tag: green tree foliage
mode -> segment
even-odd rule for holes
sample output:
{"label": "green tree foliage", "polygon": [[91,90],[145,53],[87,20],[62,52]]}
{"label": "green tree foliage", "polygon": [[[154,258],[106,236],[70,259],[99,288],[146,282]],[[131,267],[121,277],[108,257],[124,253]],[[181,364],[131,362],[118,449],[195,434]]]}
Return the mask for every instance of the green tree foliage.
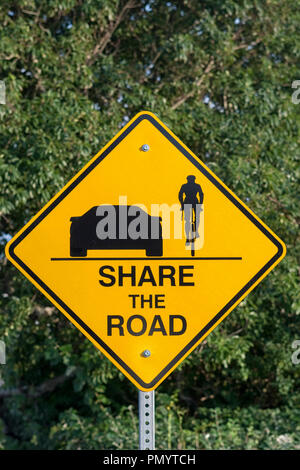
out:
{"label": "green tree foliage", "polygon": [[[6,83],[6,105],[0,105],[0,224],[1,243],[4,247],[6,237],[15,233],[136,113],[145,109],[155,113],[259,216],[287,243],[287,257],[184,362],[159,388],[157,395],[157,443],[159,448],[299,448],[299,366],[291,362],[293,340],[300,339],[299,322],[300,303],[297,283],[299,248],[297,241],[299,218],[299,104],[292,104],[292,81],[299,79],[299,3],[294,0],[188,0],[176,1],[154,0],[1,0],[0,79]],[[0,367],[2,385],[0,389],[0,449],[66,449],[137,448],[137,391],[100,352],[24,278],[1,255],[0,339],[6,342],[7,364]]]}

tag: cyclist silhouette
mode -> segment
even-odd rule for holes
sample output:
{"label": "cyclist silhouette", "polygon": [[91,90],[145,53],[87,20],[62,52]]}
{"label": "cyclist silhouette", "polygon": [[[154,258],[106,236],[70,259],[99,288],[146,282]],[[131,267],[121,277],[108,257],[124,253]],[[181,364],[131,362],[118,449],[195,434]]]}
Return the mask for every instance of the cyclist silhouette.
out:
{"label": "cyclist silhouette", "polygon": [[[185,225],[186,243],[187,245],[195,241],[196,238],[199,238],[199,234],[198,229],[200,220],[201,204],[203,204],[204,196],[203,192],[199,184],[195,183],[196,177],[190,174],[187,178],[187,183],[182,185],[178,195],[181,206],[181,209],[184,213]],[[189,236],[192,228],[193,229],[191,239]]]}

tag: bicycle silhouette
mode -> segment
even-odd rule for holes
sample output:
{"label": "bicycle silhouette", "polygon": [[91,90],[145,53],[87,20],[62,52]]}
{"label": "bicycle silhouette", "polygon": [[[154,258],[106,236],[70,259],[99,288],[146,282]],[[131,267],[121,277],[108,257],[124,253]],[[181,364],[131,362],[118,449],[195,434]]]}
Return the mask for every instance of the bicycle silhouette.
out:
{"label": "bicycle silhouette", "polygon": [[191,256],[195,256],[195,242],[198,237],[199,239],[199,228],[201,207],[204,199],[204,195],[200,185],[195,182],[196,177],[190,174],[187,178],[187,183],[183,184],[179,192],[178,196],[181,206],[182,213],[184,213],[186,242],[186,246],[190,246],[191,250]]}

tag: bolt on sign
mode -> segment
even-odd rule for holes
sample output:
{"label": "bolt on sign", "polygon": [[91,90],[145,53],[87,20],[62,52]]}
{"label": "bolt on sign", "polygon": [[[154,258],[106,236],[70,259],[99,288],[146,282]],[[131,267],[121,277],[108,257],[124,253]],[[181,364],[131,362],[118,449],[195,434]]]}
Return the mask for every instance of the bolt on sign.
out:
{"label": "bolt on sign", "polygon": [[285,255],[285,245],[233,192],[152,113],[140,112],[23,228],[11,239],[6,248],[7,257],[55,306],[141,390],[154,390],[184,359],[239,303],[270,271]]}

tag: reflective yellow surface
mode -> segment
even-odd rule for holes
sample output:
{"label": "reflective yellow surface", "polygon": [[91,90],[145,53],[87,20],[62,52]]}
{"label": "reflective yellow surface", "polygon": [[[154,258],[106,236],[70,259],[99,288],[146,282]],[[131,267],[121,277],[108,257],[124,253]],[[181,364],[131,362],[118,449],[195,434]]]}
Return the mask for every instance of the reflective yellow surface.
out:
{"label": "reflective yellow surface", "polygon": [[[285,255],[285,245],[267,228],[267,233],[277,241],[277,245],[260,228],[266,227],[235,195],[233,199],[242,205],[237,207],[228,196],[233,194],[201,161],[202,172],[183,153],[181,149],[188,150],[153,114],[144,112],[139,114],[66,185],[9,243],[6,249],[7,256],[23,273],[32,282],[141,390],[154,389],[253,288]],[[195,176],[204,193],[205,227],[204,217],[200,215],[201,242],[195,245],[195,257],[191,257],[191,249],[186,249],[184,236],[180,239],[163,239],[163,259],[147,259],[144,250],[89,250],[86,260],[51,260],[51,258],[70,258],[70,217],[81,216],[91,208],[103,204],[119,204],[119,196],[126,196],[128,205],[142,204],[150,208],[152,204],[178,204],[178,191],[190,173]],[[100,284],[99,268],[107,264],[117,270],[120,265],[127,272],[135,265],[137,279],[145,265],[149,265],[156,280],[158,275],[159,266],[172,266],[176,269],[175,280],[178,285],[178,266],[193,266],[193,277],[185,280],[194,282],[194,286],[171,286],[169,281],[163,286],[156,286],[146,283],[141,286],[132,286],[129,278],[124,280],[124,286],[105,287]],[[40,215],[103,153],[140,116],[149,116],[168,132],[168,138],[147,118],[141,120],[119,144],[99,163],[9,252],[9,248],[35,220]],[[132,299],[128,295],[164,295],[164,308],[132,307]],[[126,322],[131,315],[141,315],[147,321],[147,332],[139,336],[131,335],[126,329]],[[168,328],[170,315],[180,315],[186,319],[186,331],[180,335],[169,335]],[[114,328],[110,337],[107,333],[108,315],[122,316],[124,323],[124,336],[120,336],[118,329]],[[148,330],[155,315],[159,315],[167,334],[155,330],[150,337]],[[79,324],[60,303],[58,297],[84,324]],[[139,260],[95,260],[90,258],[144,258]],[[20,264],[16,256],[39,278],[38,282]],[[230,301],[231,304],[211,326],[207,326]],[[139,330],[139,320],[132,321],[132,329]],[[151,149],[147,152],[141,151],[142,144],[148,144]],[[151,352],[150,357],[142,357],[144,349]],[[103,344],[91,336],[91,331],[102,340]],[[188,151],[191,158],[201,162],[192,152]],[[206,327],[201,338],[193,339]],[[176,148],[173,139],[181,145],[183,149]],[[263,267],[275,257],[268,268]],[[264,271],[253,280],[262,267]],[[51,293],[45,291],[44,284],[50,289]],[[168,258],[187,258],[182,260],[173,260]],[[213,176],[211,181],[205,172]],[[196,258],[224,258],[220,259],[200,259]],[[246,215],[240,208],[246,208]]]}

